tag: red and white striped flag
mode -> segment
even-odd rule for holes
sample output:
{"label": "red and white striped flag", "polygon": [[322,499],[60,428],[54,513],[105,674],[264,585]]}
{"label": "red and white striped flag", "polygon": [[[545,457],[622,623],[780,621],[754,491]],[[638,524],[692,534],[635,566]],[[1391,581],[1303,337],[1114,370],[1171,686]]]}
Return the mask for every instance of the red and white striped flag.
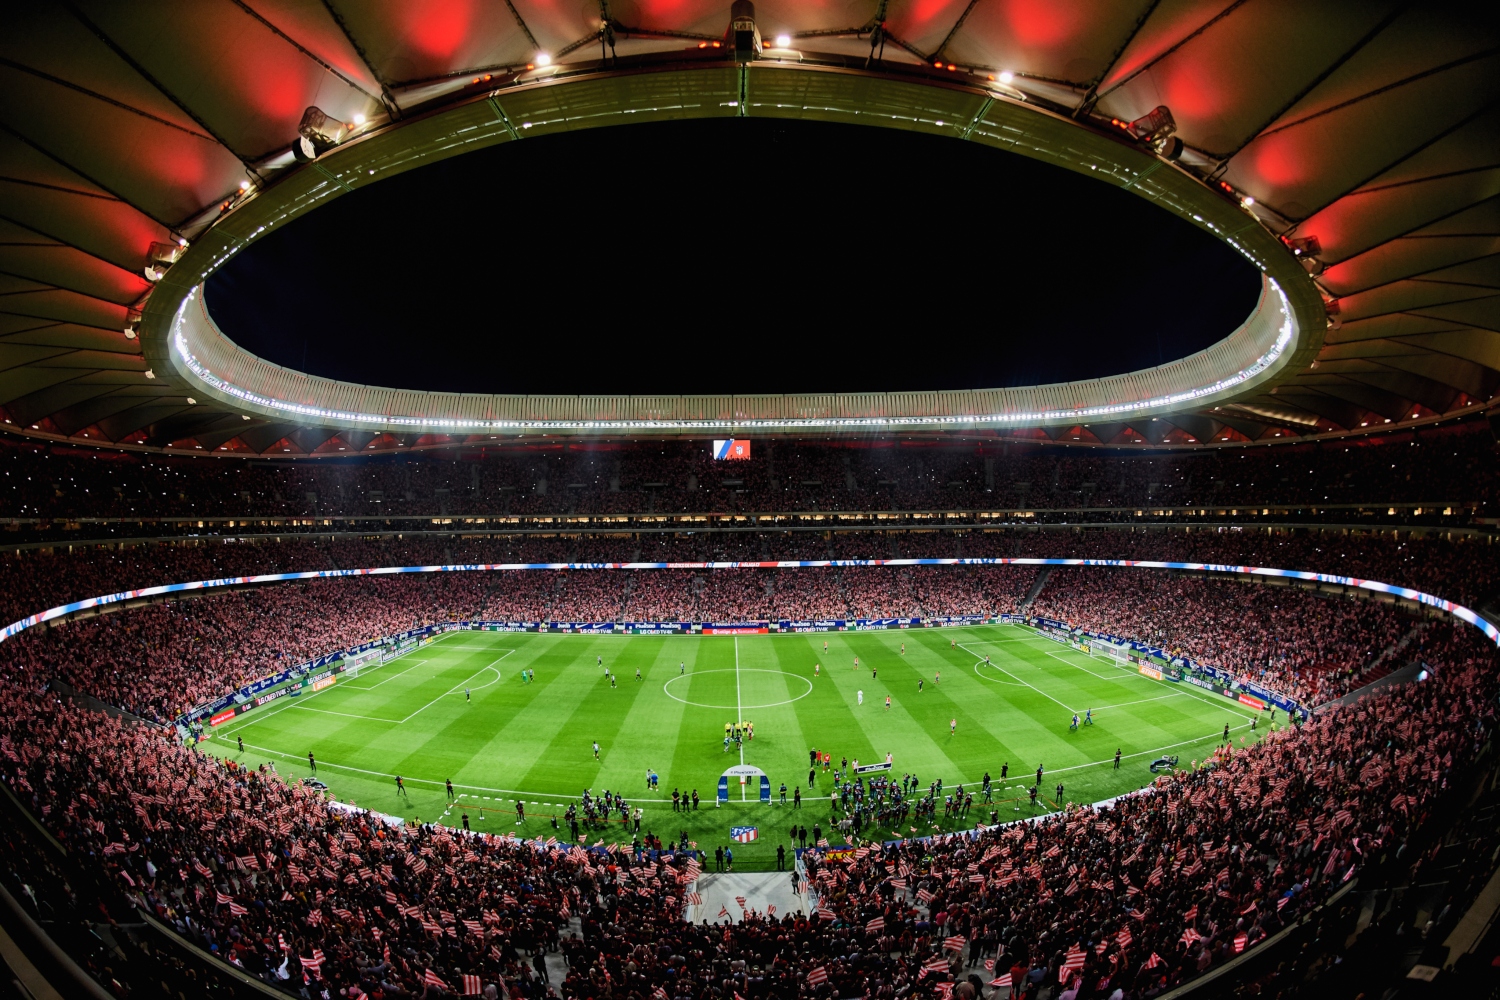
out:
{"label": "red and white striped flag", "polygon": [[1163,964],[1163,960],[1153,951],[1150,956],[1143,964],[1143,968],[1148,969],[1153,969]]}
{"label": "red and white striped flag", "polygon": [[878,933],[884,930],[884,922],[883,917],[877,917],[867,922],[866,931],[869,933]]}
{"label": "red and white striped flag", "polygon": [[479,995],[483,992],[480,977],[472,974],[463,974],[461,978],[462,980],[462,987],[461,994],[466,996]]}
{"label": "red and white striped flag", "polygon": [[1133,938],[1128,928],[1122,928],[1116,936],[1116,942],[1121,949],[1129,947],[1132,942]]}
{"label": "red and white striped flag", "polygon": [[1012,986],[1012,976],[1008,972],[990,981],[989,985],[993,987],[1008,987]]}
{"label": "red and white striped flag", "polygon": [[823,920],[832,921],[836,919],[836,914],[831,909],[824,905],[820,905],[817,911],[818,917]]}
{"label": "red and white striped flag", "polygon": [[423,982],[424,986],[431,986],[446,991],[449,989],[446,983],[429,968],[425,968],[424,973]]}
{"label": "red and white striped flag", "polygon": [[1086,956],[1083,950],[1075,944],[1066,953],[1060,971],[1062,975],[1082,968],[1086,960]]}
{"label": "red and white striped flag", "polygon": [[818,966],[813,969],[807,974],[806,981],[809,985],[815,986],[820,985],[828,980],[828,974],[825,966]]}
{"label": "red and white striped flag", "polygon": [[922,966],[923,972],[941,973],[945,973],[949,971],[948,961],[940,955],[929,958]]}
{"label": "red and white striped flag", "polygon": [[1233,942],[1233,949],[1236,954],[1243,952],[1248,941],[1248,933],[1241,932],[1234,937]]}
{"label": "red and white striped flag", "polygon": [[942,946],[944,951],[952,950],[961,952],[967,943],[966,937],[959,935],[956,935],[945,938]]}

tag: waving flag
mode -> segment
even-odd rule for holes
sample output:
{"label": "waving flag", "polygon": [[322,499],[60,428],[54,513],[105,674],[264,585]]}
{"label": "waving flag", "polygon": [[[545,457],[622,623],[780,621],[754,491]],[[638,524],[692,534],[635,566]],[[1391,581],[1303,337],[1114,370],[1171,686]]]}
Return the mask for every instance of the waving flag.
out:
{"label": "waving flag", "polygon": [[449,990],[447,984],[428,967],[424,972],[423,982],[424,986],[431,986],[445,991]]}
{"label": "waving flag", "polygon": [[818,966],[810,971],[807,975],[806,982],[810,985],[816,986],[826,982],[828,978],[828,974],[824,966]]}
{"label": "waving flag", "polygon": [[922,964],[922,969],[924,972],[937,973],[946,973],[950,970],[947,960],[940,955],[932,957]]}
{"label": "waving flag", "polygon": [[1012,976],[1008,972],[990,981],[989,985],[993,987],[1008,987],[1012,986]]}
{"label": "waving flag", "polygon": [[467,974],[462,974],[462,988],[461,993],[466,996],[479,995],[483,992],[480,977],[475,975]]}
{"label": "waving flag", "polygon": [[1075,944],[1066,953],[1060,971],[1063,975],[1080,969],[1085,965],[1086,956],[1083,950]]}
{"label": "waving flag", "polygon": [[876,917],[868,922],[865,930],[869,933],[878,933],[884,930],[884,922],[883,917]]}

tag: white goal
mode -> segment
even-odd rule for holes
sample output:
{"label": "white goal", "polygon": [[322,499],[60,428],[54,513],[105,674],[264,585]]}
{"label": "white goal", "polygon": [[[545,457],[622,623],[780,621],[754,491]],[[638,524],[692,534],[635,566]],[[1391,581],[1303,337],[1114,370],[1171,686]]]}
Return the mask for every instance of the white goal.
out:
{"label": "white goal", "polygon": [[382,651],[378,646],[351,656],[346,656],[343,660],[343,672],[346,678],[353,678],[357,677],[361,668],[368,665],[381,665]]}
{"label": "white goal", "polygon": [[1093,655],[1108,658],[1118,665],[1124,666],[1129,664],[1129,647],[1120,644],[1116,644],[1101,640],[1093,639],[1088,642]]}

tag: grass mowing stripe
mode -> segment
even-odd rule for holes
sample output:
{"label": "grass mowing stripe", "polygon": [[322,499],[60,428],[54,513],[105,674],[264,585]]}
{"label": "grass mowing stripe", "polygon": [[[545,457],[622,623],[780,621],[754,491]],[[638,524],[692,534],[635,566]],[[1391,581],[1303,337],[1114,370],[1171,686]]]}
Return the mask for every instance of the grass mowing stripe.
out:
{"label": "grass mowing stripe", "polygon": [[[775,803],[780,782],[803,789],[809,745],[867,763],[894,753],[896,780],[903,772],[973,788],[985,770],[996,776],[997,800],[967,822],[1030,814],[1026,793],[1037,763],[1047,765],[1046,800],[1061,780],[1071,801],[1096,801],[1141,787],[1152,777],[1143,763],[1161,753],[1213,746],[1226,719],[1238,741],[1250,716],[1234,702],[1116,669],[1009,626],[962,628],[726,637],[451,633],[355,683],[342,683],[246,714],[202,745],[215,753],[238,758],[237,734],[247,737],[244,763],[275,760],[283,773],[306,774],[306,751],[314,749],[332,793],[383,812],[457,824],[465,812],[476,830],[550,836],[552,818],[585,788],[617,790],[645,810],[644,827],[671,841],[682,832],[708,850],[727,842],[730,825],[761,825],[759,842],[735,845],[737,862],[768,869],[791,824],[829,826],[831,778],[820,773],[800,812],[737,799],[721,810],[712,802],[719,774],[739,756],[722,752],[723,724],[749,716],[757,736],[743,747],[745,761],[770,775]],[[1065,700],[1093,703],[1098,724],[1071,733],[1058,708]],[[705,804],[697,813],[671,813],[671,789],[698,790]],[[590,840],[629,841],[625,826],[585,832]],[[645,790],[645,768],[656,767],[663,783],[655,794]],[[512,806],[518,797],[528,802],[528,820],[518,826]],[[602,655],[619,680],[612,689],[597,664]],[[391,776],[404,776],[410,795],[398,799]],[[596,733],[605,751],[596,763],[588,746]],[[442,784],[447,777],[463,797],[450,803]],[[461,690],[478,675],[483,681],[466,701]],[[992,653],[992,670],[979,667],[983,651]],[[536,681],[522,684],[520,670],[534,669]],[[958,719],[958,735],[949,737],[949,718]],[[1016,771],[998,781],[1002,763]],[[1117,746],[1124,765],[1112,767]],[[321,711],[289,711],[296,704]]]}

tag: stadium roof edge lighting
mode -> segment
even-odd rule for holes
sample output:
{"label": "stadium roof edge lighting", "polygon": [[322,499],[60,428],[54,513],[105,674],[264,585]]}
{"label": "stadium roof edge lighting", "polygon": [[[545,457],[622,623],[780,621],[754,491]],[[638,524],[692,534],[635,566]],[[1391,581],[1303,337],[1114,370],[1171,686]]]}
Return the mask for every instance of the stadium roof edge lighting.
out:
{"label": "stadium roof edge lighting", "polygon": [[[750,87],[756,115],[846,120],[943,134],[956,128],[966,138],[1117,183],[1220,238],[1262,271],[1264,287],[1255,309],[1240,327],[1204,351],[1151,369],[1074,383],[993,390],[740,396],[508,396],[411,391],[353,384],[291,371],[242,350],[219,331],[204,303],[204,280],[250,242],[329,200],[395,172],[481,146],[516,141],[516,121],[530,126],[527,136],[630,121],[722,116],[726,69],[662,68],[643,83],[640,71],[562,77],[479,96],[420,118],[422,129],[391,127],[350,140],[320,156],[313,170],[256,193],[195,241],[158,285],[142,321],[142,347],[223,406],[274,421],[363,430],[453,433],[632,435],[727,432],[773,434],[1006,429],[1155,415],[1233,401],[1321,346],[1324,305],[1309,277],[1281,241],[1236,202],[1151,151],[1058,114],[975,87],[891,79],[888,75],[779,65],[754,67]],[[669,87],[681,100],[662,108],[662,89]]]}
{"label": "stadium roof edge lighting", "polygon": [[[380,450],[460,446],[468,429],[513,436],[916,431],[1076,446],[1215,448],[1397,431],[1500,406],[1500,281],[1492,232],[1492,141],[1500,116],[1500,60],[1481,17],[1417,4],[1402,8],[1235,5],[1204,24],[1150,5],[1108,7],[1056,27],[1048,44],[1028,44],[1004,14],[948,5],[927,18],[897,9],[879,33],[904,42],[872,50],[870,24],[851,32],[821,4],[782,6],[774,30],[799,46],[766,59],[708,39],[730,21],[725,0],[686,0],[657,15],[662,35],[604,36],[587,10],[515,0],[511,17],[474,20],[452,50],[424,48],[392,8],[350,7],[333,36],[294,16],[272,29],[231,3],[179,19],[148,5],[112,12],[110,51],[58,42],[80,29],[72,7],[34,6],[14,25],[18,57],[0,121],[11,183],[0,185],[0,213],[12,229],[0,317],[0,410],[6,432],[84,445],[203,455],[313,457],[340,431],[385,431]],[[212,328],[179,309],[208,276],[249,243],[337,196],[440,158],[537,136],[619,123],[743,116],[870,124],[989,145],[1120,186],[1212,234],[1255,263],[1290,313],[1290,337],[1239,336],[1240,344],[1112,381],[982,392],[712,397],[443,397],[318,381],[215,345]],[[259,46],[256,60],[210,60],[226,39]],[[1070,445],[1066,424],[1091,420],[1115,429]],[[1412,36],[1431,40],[1418,52],[1400,42]]]}
{"label": "stadium roof edge lighting", "polygon": [[[1275,368],[1294,340],[1294,319],[1285,294],[1272,278],[1266,277],[1266,291],[1250,320],[1223,342],[1190,357],[1151,370],[1056,386],[935,393],[836,394],[747,397],[754,400],[774,399],[776,413],[758,416],[740,415],[739,397],[713,397],[712,410],[734,416],[673,417],[660,412],[651,416],[570,418],[565,416],[511,417],[464,415],[477,402],[489,412],[527,408],[562,411],[578,397],[555,397],[515,396],[510,397],[381,389],[290,372],[246,353],[223,337],[202,305],[201,285],[183,301],[171,328],[174,360],[227,403],[278,418],[286,417],[365,429],[475,432],[480,431],[578,433],[872,431],[1033,426],[1166,412],[1183,404],[1215,402]],[[908,397],[974,404],[993,397],[1020,404],[1044,404],[1048,397],[1070,397],[1082,402],[1048,408],[987,411],[975,406],[952,413],[902,409],[899,402]],[[1265,348],[1246,365],[1211,382],[1194,384],[1194,374],[1214,374],[1216,355],[1241,354],[1246,347]],[[661,408],[661,397],[619,397],[589,400],[600,411],[625,412]],[[219,372],[246,373],[260,385],[288,384],[284,375],[296,375],[297,399],[251,388]],[[336,408],[336,401],[363,397],[398,399],[413,405],[379,411]],[[1161,394],[1121,399],[1121,395],[1157,386],[1168,387]],[[883,413],[859,415],[850,411],[869,407],[872,395]],[[211,354],[220,362],[210,367],[197,352]],[[832,411],[820,416],[796,415],[816,408]]]}

